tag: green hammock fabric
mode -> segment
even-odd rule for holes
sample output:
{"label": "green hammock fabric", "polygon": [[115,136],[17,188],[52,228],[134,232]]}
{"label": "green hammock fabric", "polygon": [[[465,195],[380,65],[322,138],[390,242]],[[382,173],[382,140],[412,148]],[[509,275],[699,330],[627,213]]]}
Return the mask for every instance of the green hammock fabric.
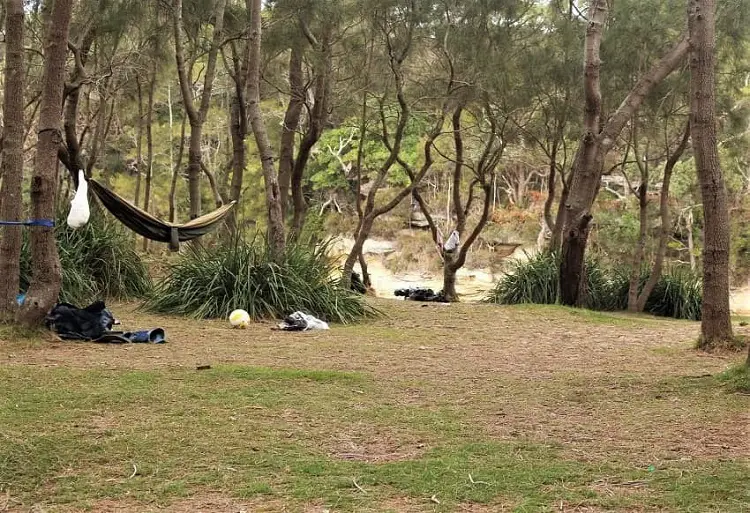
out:
{"label": "green hammock fabric", "polygon": [[147,212],[133,205],[123,198],[91,179],[87,182],[94,193],[99,199],[104,207],[123,224],[136,233],[148,239],[169,244],[170,249],[176,252],[179,248],[179,243],[195,239],[213,230],[227,215],[235,205],[234,201],[200,217],[183,224],[174,224],[160,220]]}

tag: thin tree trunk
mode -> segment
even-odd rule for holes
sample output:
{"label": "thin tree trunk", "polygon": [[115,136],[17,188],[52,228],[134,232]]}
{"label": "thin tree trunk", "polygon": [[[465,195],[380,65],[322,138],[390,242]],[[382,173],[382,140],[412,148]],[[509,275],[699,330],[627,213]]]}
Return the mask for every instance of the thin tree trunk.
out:
{"label": "thin tree trunk", "polygon": [[201,193],[200,180],[203,169],[201,165],[201,148],[202,130],[210,104],[218,54],[223,37],[224,14],[227,0],[217,0],[215,6],[213,14],[215,22],[211,46],[208,52],[207,63],[200,105],[197,109],[193,99],[192,84],[189,80],[182,39],[183,23],[183,0],[174,0],[173,32],[175,44],[175,56],[183,103],[190,123],[191,131],[188,149],[188,170],[190,209],[190,218],[195,219],[201,215]]}
{"label": "thin tree trunk", "polygon": [[553,206],[556,194],[557,178],[557,163],[556,161],[558,149],[557,140],[553,144],[551,153],[549,159],[549,168],[547,184],[548,184],[548,194],[544,204],[544,221],[550,232],[554,231],[555,226],[555,222],[552,215],[552,206]]}
{"label": "thin tree trunk", "polygon": [[[20,221],[23,213],[22,187],[23,179],[24,98],[24,78],[25,74],[24,51],[24,0],[6,0],[6,31],[5,37],[6,45],[4,106],[3,107],[4,127],[2,145],[2,186],[0,190],[2,201],[0,208],[0,218],[5,221]],[[0,274],[3,278],[0,282],[0,323],[14,320],[17,309],[16,299],[19,289],[20,260],[22,241],[22,226],[4,226],[0,243]]]}
{"label": "thin tree trunk", "polygon": [[[172,176],[169,197],[169,218],[171,223],[176,223],[176,197],[177,183],[181,168],[184,154],[187,118],[183,118],[181,126],[180,143],[179,145],[177,158],[172,171]],[[171,114],[170,115],[170,126],[172,125]]]}
{"label": "thin tree trunk", "polygon": [[648,214],[647,181],[642,179],[641,185],[638,191],[639,209],[639,232],[632,264],[629,284],[627,309],[631,312],[638,312],[638,302],[641,274],[643,263],[645,256],[648,226]]}
{"label": "thin tree trunk", "polygon": [[660,196],[660,210],[661,226],[657,251],[655,257],[653,268],[637,299],[637,312],[643,312],[649,297],[661,277],[664,261],[672,228],[671,223],[669,207],[669,192],[673,170],[675,166],[683,154],[687,147],[690,135],[690,124],[688,122],[679,145],[669,158],[665,165],[664,174]]}
{"label": "thin tree trunk", "polygon": [[268,237],[271,248],[278,257],[283,253],[285,246],[285,237],[278,177],[274,163],[274,159],[260,105],[260,84],[261,76],[260,72],[261,56],[261,16],[262,0],[246,0],[247,6],[251,13],[251,25],[250,50],[248,82],[248,113],[260,156],[265,185],[268,227]]}
{"label": "thin tree trunk", "polygon": [[573,175],[571,170],[566,178],[563,178],[562,183],[562,190],[551,235],[549,249],[555,252],[560,251],[562,244],[564,225],[565,227],[567,209],[566,207],[569,195],[572,178]]}
{"label": "thin tree trunk", "polygon": [[703,274],[703,297],[700,347],[710,349],[733,340],[729,300],[729,262],[730,228],[727,193],[719,159],[716,135],[715,75],[716,57],[715,26],[715,0],[688,0],[688,23],[690,36],[691,102],[691,127],[695,160],[702,196],[704,221]]}
{"label": "thin tree trunk", "polygon": [[292,227],[292,236],[296,239],[301,232],[304,225],[308,206],[303,193],[303,182],[304,172],[312,150],[322,134],[325,125],[328,121],[331,90],[332,67],[331,28],[329,25],[325,30],[317,49],[320,54],[320,63],[316,72],[314,96],[314,103],[308,119],[307,128],[294,161],[291,178],[291,184],[293,204],[294,209]]}
{"label": "thin tree trunk", "polygon": [[[145,180],[144,203],[143,209],[147,212],[149,212],[152,189],[153,165],[153,120],[154,92],[156,81],[156,69],[154,69],[153,74],[149,83],[147,112],[146,113],[146,135],[147,149],[145,171],[146,171]],[[143,244],[143,250],[148,252],[149,243],[149,239],[144,237]]]}
{"label": "thin tree trunk", "polygon": [[294,150],[296,133],[305,101],[305,97],[302,68],[302,50],[296,42],[291,49],[289,65],[289,73],[290,97],[283,123],[281,136],[279,160],[279,183],[283,216],[287,215],[292,171],[294,167]]}
{"label": "thin tree trunk", "polygon": [[[42,86],[42,102],[38,127],[39,133],[35,165],[31,185],[32,215],[34,219],[54,219],[55,214],[56,168],[59,147],[62,143],[62,136],[59,129],[61,122],[64,80],[69,26],[72,13],[72,0],[54,0],[45,38],[45,59]],[[61,286],[61,270],[55,237],[54,228],[42,227],[32,227],[31,232],[31,245],[32,279],[24,303],[17,316],[18,322],[29,327],[38,326],[57,301]]]}
{"label": "thin tree trunk", "polygon": [[136,126],[136,163],[135,167],[136,173],[136,178],[134,200],[134,205],[138,206],[140,202],[140,198],[142,175],[143,161],[142,148],[144,115],[143,114],[143,98],[141,84],[139,78],[136,78],[136,83],[138,106],[138,118]]}

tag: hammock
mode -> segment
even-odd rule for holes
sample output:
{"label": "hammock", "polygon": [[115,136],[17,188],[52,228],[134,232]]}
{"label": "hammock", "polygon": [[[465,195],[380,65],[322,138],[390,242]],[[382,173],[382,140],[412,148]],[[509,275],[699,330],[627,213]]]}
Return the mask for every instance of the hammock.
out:
{"label": "hammock", "polygon": [[176,252],[179,248],[179,243],[191,240],[206,234],[215,228],[217,224],[223,220],[236,203],[234,201],[214,211],[192,220],[184,224],[174,224],[160,220],[147,212],[133,205],[120,196],[90,179],[88,182],[92,190],[107,210],[122,223],[136,233],[148,239],[169,244],[171,250]]}

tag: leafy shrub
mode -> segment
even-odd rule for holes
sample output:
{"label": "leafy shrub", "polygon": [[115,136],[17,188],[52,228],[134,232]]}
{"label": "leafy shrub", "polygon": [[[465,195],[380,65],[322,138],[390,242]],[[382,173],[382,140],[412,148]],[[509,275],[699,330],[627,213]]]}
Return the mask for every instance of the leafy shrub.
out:
{"label": "leafy shrub", "polygon": [[[107,218],[100,214],[93,213],[88,224],[77,230],[70,229],[65,222],[65,214],[61,213],[58,217],[55,232],[62,269],[62,287],[59,300],[80,305],[84,305],[101,298],[124,299],[143,297],[150,291],[151,283],[147,268],[134,248],[135,244],[131,233],[122,227],[115,221]],[[20,284],[22,290],[27,290],[31,279],[31,249],[27,230],[22,247]]]}
{"label": "leafy shrub", "polygon": [[285,316],[298,309],[328,321],[346,323],[375,312],[361,297],[341,286],[335,275],[335,262],[328,257],[328,243],[312,247],[304,245],[289,245],[279,263],[273,262],[268,244],[257,240],[251,244],[237,238],[211,248],[193,246],[170,267],[168,275],[155,286],[154,293],[144,306],[154,312],[192,316],[198,318],[222,318],[238,307],[244,309],[255,319]]}
{"label": "leafy shrub", "polygon": [[[502,304],[522,304],[526,303],[547,304],[555,304],[559,302],[559,272],[560,258],[556,253],[541,252],[531,256],[525,261],[516,261],[512,263],[508,273],[500,279],[495,288],[488,297],[486,301]],[[701,320],[702,291],[700,278],[693,272],[679,268],[675,268],[663,274],[650,295],[645,307],[647,313],[680,319]],[[624,310],[627,308],[630,271],[626,266],[607,268],[594,258],[589,258],[586,263],[587,285],[586,307],[593,310],[610,311]],[[645,268],[641,275],[640,286],[644,287],[649,271]]]}
{"label": "leafy shrub", "polygon": [[750,393],[750,365],[742,364],[731,368],[718,375],[718,379],[726,385],[731,392]]}

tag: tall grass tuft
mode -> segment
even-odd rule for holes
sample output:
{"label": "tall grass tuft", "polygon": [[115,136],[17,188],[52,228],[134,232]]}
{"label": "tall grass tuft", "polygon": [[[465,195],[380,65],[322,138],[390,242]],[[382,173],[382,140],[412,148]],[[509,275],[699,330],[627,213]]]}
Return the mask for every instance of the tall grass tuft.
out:
{"label": "tall grass tuft", "polygon": [[155,312],[191,316],[197,318],[223,318],[236,308],[244,309],[255,319],[282,317],[298,310],[332,322],[348,323],[376,312],[360,296],[341,286],[336,275],[336,264],[328,255],[329,244],[324,243],[314,247],[301,244],[290,244],[283,255],[275,262],[268,245],[258,239],[250,244],[236,238],[213,247],[193,246],[172,265],[166,277],[156,284],[153,295],[145,302],[144,308]]}
{"label": "tall grass tuft", "polygon": [[[528,256],[528,260],[513,262],[508,272],[490,293],[485,301],[502,304],[522,304],[526,303],[547,304],[555,304],[559,302],[559,270],[560,260],[558,254],[547,252],[542,252]],[[660,316],[691,320],[701,320],[702,290],[700,277],[690,270],[675,268],[663,274],[649,297],[645,307],[645,312]],[[627,306],[630,275],[630,269],[625,266],[612,268],[604,267],[597,259],[589,258],[586,263],[587,286],[585,307],[593,310],[608,311],[626,310]],[[649,271],[644,269],[640,282],[641,287],[645,284]]]}
{"label": "tall grass tuft", "polygon": [[[62,287],[59,300],[84,305],[101,298],[120,299],[140,298],[147,295],[151,287],[151,282],[147,268],[136,251],[132,235],[117,223],[99,214],[93,213],[87,225],[77,230],[72,230],[66,225],[64,214],[59,214],[55,231],[62,271]],[[21,290],[27,290],[31,277],[31,251],[27,230],[22,247],[21,264]]]}

